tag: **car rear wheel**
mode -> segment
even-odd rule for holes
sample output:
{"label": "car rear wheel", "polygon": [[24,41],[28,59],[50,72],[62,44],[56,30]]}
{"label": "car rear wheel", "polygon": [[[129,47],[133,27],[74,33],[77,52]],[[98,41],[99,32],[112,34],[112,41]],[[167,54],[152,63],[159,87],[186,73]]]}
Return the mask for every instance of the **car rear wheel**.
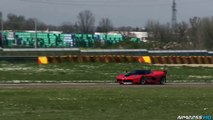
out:
{"label": "car rear wheel", "polygon": [[160,84],[164,85],[166,82],[166,77],[162,77],[160,81]]}
{"label": "car rear wheel", "polygon": [[144,77],[142,77],[140,81],[140,84],[144,85],[146,82],[146,78]]}

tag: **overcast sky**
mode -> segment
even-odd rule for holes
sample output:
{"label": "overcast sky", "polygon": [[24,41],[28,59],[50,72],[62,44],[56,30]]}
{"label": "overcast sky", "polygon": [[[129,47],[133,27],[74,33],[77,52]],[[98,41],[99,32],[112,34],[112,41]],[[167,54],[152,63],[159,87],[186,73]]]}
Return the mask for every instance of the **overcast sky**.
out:
{"label": "overcast sky", "polygon": [[[96,18],[96,25],[101,18],[106,17],[112,20],[114,26],[134,26],[143,27],[148,20],[158,20],[162,23],[171,22],[171,15],[172,13],[171,8],[172,4],[172,0],[0,0],[0,11],[2,11],[4,15],[5,20],[8,13],[13,13],[19,15],[23,15],[27,18],[31,17],[32,18],[37,18],[43,22],[47,24],[59,25],[64,22],[70,22],[75,23],[77,20],[77,16],[80,11],[85,10],[91,10]],[[185,20],[183,21],[188,21],[188,19],[194,16],[204,17],[208,17],[213,16],[213,0],[176,0],[177,4],[177,20],[180,21]]]}

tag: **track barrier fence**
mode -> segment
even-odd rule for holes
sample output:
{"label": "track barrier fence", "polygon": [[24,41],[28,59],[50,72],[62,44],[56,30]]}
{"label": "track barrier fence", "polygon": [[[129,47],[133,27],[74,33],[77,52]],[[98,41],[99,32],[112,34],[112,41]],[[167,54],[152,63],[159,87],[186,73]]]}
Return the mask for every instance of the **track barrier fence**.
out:
{"label": "track barrier fence", "polygon": [[128,63],[137,62],[149,64],[213,64],[213,56],[133,56],[115,55],[104,55],[96,56],[78,55],[72,55],[68,56],[44,56],[38,57],[38,63],[41,64],[55,63],[74,62],[90,62],[109,63],[113,63],[111,62],[117,63],[121,63],[125,62]]}

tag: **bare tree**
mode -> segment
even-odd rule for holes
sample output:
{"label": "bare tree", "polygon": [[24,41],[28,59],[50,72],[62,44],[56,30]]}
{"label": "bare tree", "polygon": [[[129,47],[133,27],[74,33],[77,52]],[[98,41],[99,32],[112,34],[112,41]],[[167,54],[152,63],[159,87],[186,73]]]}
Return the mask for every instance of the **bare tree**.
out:
{"label": "bare tree", "polygon": [[112,30],[113,30],[113,25],[110,19],[108,18],[102,18],[100,22],[99,21],[99,26],[97,28],[98,33],[99,32],[103,32],[107,33]]}
{"label": "bare tree", "polygon": [[77,17],[78,21],[77,20],[78,26],[79,28],[81,33],[93,33],[94,31],[95,22],[95,18],[92,12],[88,10],[84,10],[86,11],[81,11],[78,15]]}
{"label": "bare tree", "polygon": [[205,49],[207,49],[212,50],[213,48],[212,43],[213,45],[213,17],[209,18],[203,18],[201,21],[201,28],[200,28],[201,30],[199,34],[201,34],[202,41],[204,44]]}
{"label": "bare tree", "polygon": [[63,24],[59,26],[59,30],[62,31],[64,32],[62,33],[71,33],[75,32],[75,28],[73,24],[68,22],[64,22]]}
{"label": "bare tree", "polygon": [[201,28],[201,18],[197,17],[193,17],[192,19],[191,17],[189,21],[191,26],[190,33],[190,39],[192,43],[194,48],[197,49],[199,49],[203,47],[203,43],[201,37],[200,30],[201,32],[200,26]]}
{"label": "bare tree", "polygon": [[149,32],[149,35],[150,39],[155,41],[159,39],[160,24],[159,21],[157,21],[149,20],[146,25],[147,32]]}
{"label": "bare tree", "polygon": [[186,41],[185,41],[187,36],[187,34],[189,27],[188,29],[188,24],[186,22],[182,21],[182,22],[177,24],[176,27],[177,30],[176,31],[178,35],[178,40],[181,42],[188,42]]}
{"label": "bare tree", "polygon": [[161,24],[157,21],[153,21],[151,20],[146,24],[146,28],[150,35],[151,36],[149,36],[151,40],[156,41],[158,41],[168,43],[170,41],[176,41],[173,38],[172,31],[169,24]]}
{"label": "bare tree", "polygon": [[7,15],[7,20],[4,26],[5,26],[5,29],[18,30],[24,30],[24,27],[25,23],[24,25],[25,19],[25,17],[23,16],[18,16],[14,14],[11,14],[11,13]]}

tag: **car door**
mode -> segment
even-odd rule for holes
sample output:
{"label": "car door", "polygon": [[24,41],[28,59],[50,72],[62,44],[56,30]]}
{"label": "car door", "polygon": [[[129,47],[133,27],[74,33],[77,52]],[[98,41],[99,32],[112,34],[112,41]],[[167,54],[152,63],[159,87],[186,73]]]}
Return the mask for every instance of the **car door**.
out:
{"label": "car door", "polygon": [[150,73],[146,75],[147,83],[150,83],[151,84],[156,82],[157,80],[154,73],[152,72],[150,72]]}

